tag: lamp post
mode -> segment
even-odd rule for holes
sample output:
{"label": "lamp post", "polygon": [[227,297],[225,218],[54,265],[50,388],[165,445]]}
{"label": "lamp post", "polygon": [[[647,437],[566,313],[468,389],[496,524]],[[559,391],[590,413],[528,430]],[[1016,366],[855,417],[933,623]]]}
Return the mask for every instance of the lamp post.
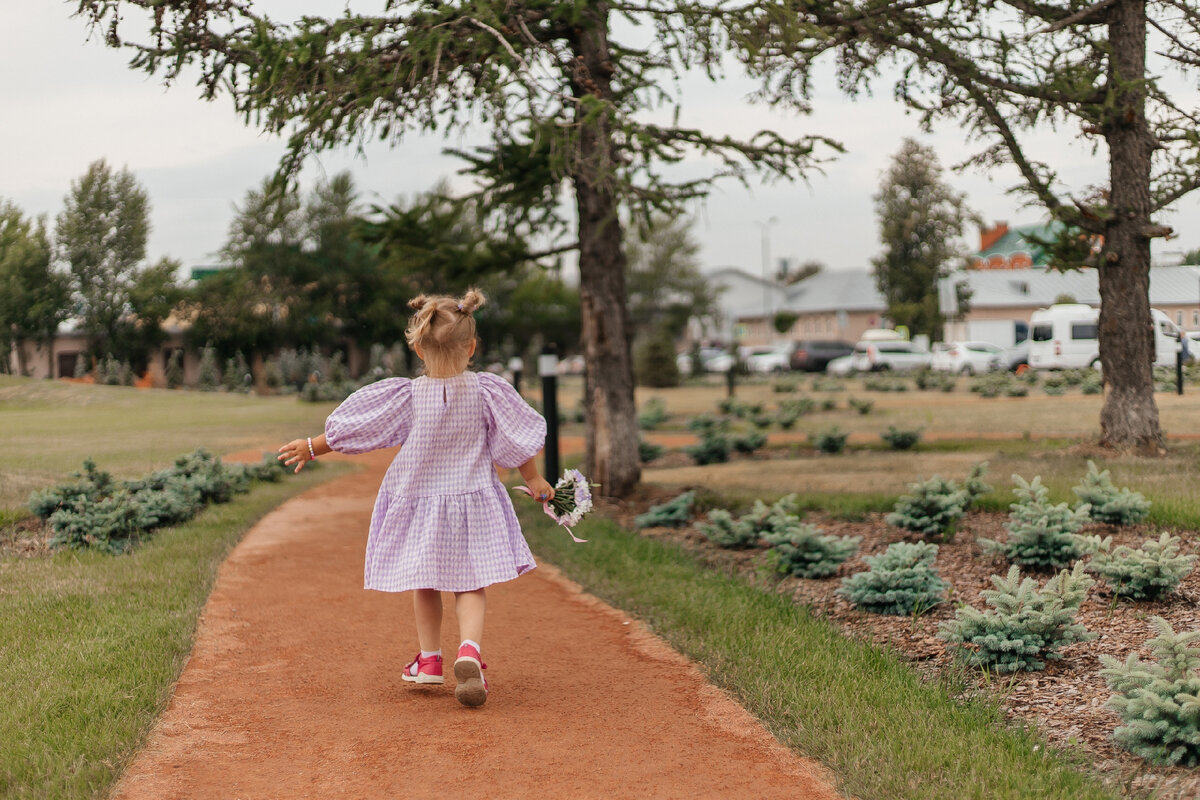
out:
{"label": "lamp post", "polygon": [[768,340],[770,339],[769,327],[770,323],[769,317],[771,312],[770,293],[770,227],[780,221],[775,215],[764,221],[757,222],[761,229],[761,247],[763,290],[764,294],[763,312],[764,332]]}
{"label": "lamp post", "polygon": [[545,468],[545,475],[548,481],[554,482],[559,472],[559,449],[557,395],[557,376],[558,358],[555,346],[547,343],[538,358],[538,371],[542,381],[543,414],[546,420],[547,432],[544,452]]}

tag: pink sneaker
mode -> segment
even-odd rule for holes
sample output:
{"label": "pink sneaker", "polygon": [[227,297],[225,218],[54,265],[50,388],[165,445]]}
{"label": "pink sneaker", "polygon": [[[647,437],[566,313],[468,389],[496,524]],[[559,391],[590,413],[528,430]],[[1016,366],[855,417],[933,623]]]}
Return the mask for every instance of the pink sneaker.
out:
{"label": "pink sneaker", "polygon": [[458,683],[455,690],[456,699],[462,704],[469,707],[475,707],[483,705],[486,700],[488,692],[488,684],[482,672],[488,667],[481,660],[479,651],[473,646],[465,644],[460,646],[454,666],[454,673]]}
{"label": "pink sneaker", "polygon": [[401,676],[403,680],[420,684],[444,684],[443,667],[443,660],[441,656],[434,656],[422,658],[419,653],[412,662],[406,666]]}

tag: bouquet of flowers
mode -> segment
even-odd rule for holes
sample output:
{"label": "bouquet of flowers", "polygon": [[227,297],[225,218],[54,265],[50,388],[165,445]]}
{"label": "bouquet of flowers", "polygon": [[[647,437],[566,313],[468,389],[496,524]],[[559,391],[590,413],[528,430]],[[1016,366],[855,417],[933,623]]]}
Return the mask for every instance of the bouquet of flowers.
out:
{"label": "bouquet of flowers", "polygon": [[[568,468],[554,486],[554,497],[542,504],[545,513],[557,523],[565,528],[575,542],[582,543],[588,541],[576,537],[571,528],[579,523],[583,516],[593,508],[591,488],[593,486],[580,471]],[[515,489],[533,497],[532,493],[526,486],[519,486]]]}

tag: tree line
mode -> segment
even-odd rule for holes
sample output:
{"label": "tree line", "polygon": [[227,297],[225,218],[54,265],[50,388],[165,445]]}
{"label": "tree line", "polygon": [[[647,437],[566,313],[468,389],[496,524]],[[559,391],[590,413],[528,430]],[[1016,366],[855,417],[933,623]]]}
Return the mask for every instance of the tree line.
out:
{"label": "tree line", "polygon": [[[189,282],[175,259],[145,260],[150,220],[149,197],[128,168],[116,170],[101,159],[71,186],[52,231],[44,218],[32,220],[10,201],[0,201],[0,353],[18,352],[17,373],[27,374],[33,365],[24,362],[27,342],[44,347],[70,318],[87,341],[79,373],[110,369],[116,362],[141,375],[167,338],[163,323],[172,317],[184,330],[184,346],[223,359],[245,359],[257,372],[265,359],[286,349],[333,354],[350,348],[401,347],[410,372],[415,366],[404,345],[408,299],[422,292],[460,293],[470,286],[481,287],[491,300],[477,315],[482,360],[504,360],[513,355],[528,356],[550,342],[564,354],[579,351],[581,317],[578,287],[564,280],[559,256],[536,252],[525,238],[510,230],[500,236],[482,224],[478,198],[455,198],[444,184],[384,207],[364,208],[349,173],[336,174],[304,193],[266,178],[237,204],[214,269]],[[677,338],[689,318],[714,312],[714,296],[701,275],[688,220],[657,217],[650,226],[629,228],[630,301],[636,311],[638,339]]]}

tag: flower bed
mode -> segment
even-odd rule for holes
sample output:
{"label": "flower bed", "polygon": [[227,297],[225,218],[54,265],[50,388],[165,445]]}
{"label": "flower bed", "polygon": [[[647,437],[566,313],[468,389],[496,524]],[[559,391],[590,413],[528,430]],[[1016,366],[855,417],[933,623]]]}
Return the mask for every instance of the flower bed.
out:
{"label": "flower bed", "polygon": [[[1083,750],[1089,762],[1115,783],[1130,780],[1139,788],[1162,785],[1164,797],[1200,797],[1200,775],[1194,770],[1155,767],[1116,745],[1111,735],[1120,722],[1117,713],[1104,705],[1112,694],[1100,673],[1102,653],[1123,661],[1130,652],[1149,658],[1148,640],[1158,633],[1149,617],[1161,616],[1178,631],[1200,630],[1200,570],[1186,577],[1175,592],[1156,602],[1135,602],[1118,598],[1100,581],[1091,589],[1078,614],[1078,621],[1098,638],[1062,648],[1062,660],[1048,663],[1043,671],[989,677],[976,670],[962,670],[950,645],[937,636],[939,624],[953,618],[956,606],[963,603],[982,608],[981,591],[992,588],[991,575],[1005,575],[1009,563],[983,552],[975,538],[1004,539],[1007,513],[971,511],[961,523],[957,539],[940,545],[934,567],[951,588],[948,601],[917,617],[882,616],[857,610],[845,599],[834,594],[844,576],[866,569],[863,557],[878,555],[894,542],[915,540],[913,535],[885,523],[885,513],[872,513],[855,522],[813,512],[803,518],[831,536],[862,536],[857,555],[842,565],[835,576],[820,580],[781,576],[769,567],[766,547],[730,551],[713,544],[696,527],[705,518],[701,513],[685,528],[646,528],[641,534],[675,542],[694,552],[715,568],[732,570],[749,582],[765,589],[790,594],[796,602],[809,605],[815,613],[838,623],[849,636],[865,636],[878,645],[891,647],[907,657],[920,672],[961,669],[974,691],[992,694],[1014,721],[1034,721],[1052,745]],[[1148,538],[1157,538],[1157,529],[1145,524],[1118,528],[1092,523],[1079,532],[1113,537],[1113,544],[1138,547]],[[633,515],[679,492],[651,488],[635,502],[606,508],[625,527],[632,528]],[[1195,533],[1175,532],[1183,536],[1183,553],[1197,553]],[[1051,573],[1030,573],[1041,585]]]}

